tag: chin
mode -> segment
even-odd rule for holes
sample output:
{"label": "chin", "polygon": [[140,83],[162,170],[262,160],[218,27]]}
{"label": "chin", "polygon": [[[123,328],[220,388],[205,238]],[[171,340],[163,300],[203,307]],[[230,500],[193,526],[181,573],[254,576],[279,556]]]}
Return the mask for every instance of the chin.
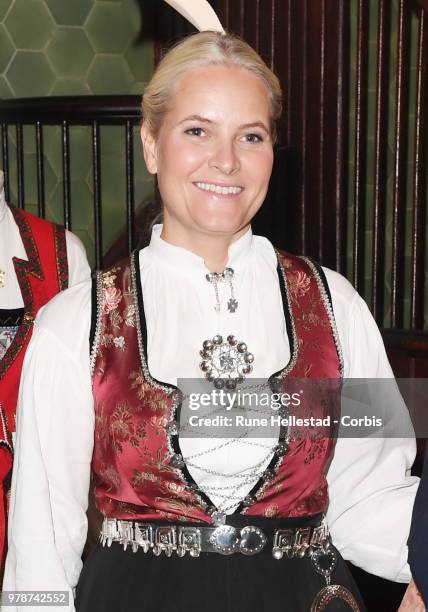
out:
{"label": "chin", "polygon": [[217,218],[209,219],[205,218],[196,220],[196,224],[202,230],[211,233],[233,234],[235,233],[246,224],[243,220],[231,219],[226,219],[223,217]]}

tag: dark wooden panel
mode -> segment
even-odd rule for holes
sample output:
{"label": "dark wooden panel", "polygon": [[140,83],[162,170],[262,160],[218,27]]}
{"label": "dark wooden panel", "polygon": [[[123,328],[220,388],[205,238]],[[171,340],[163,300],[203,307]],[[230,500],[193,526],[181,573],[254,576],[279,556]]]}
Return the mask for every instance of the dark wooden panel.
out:
{"label": "dark wooden panel", "polygon": [[428,82],[427,68],[428,64],[428,14],[420,8],[416,79],[415,139],[413,189],[413,212],[412,245],[411,306],[411,329],[422,329],[424,324],[424,308],[425,242],[426,207],[427,141],[426,133],[427,125],[427,112],[426,105],[428,101],[426,93]]}
{"label": "dark wooden panel", "polygon": [[71,229],[71,201],[70,178],[70,156],[69,133],[69,126],[67,121],[62,121],[62,151],[63,173],[63,223],[66,229]]}
{"label": "dark wooden panel", "polygon": [[366,189],[367,127],[368,86],[367,82],[368,68],[368,39],[369,17],[369,5],[367,0],[358,0],[356,68],[356,88],[355,155],[354,200],[354,226],[353,249],[353,282],[357,290],[362,293],[364,286],[364,259],[365,237]]}
{"label": "dark wooden panel", "polygon": [[385,261],[384,253],[385,235],[385,221],[387,190],[387,148],[385,144],[388,140],[388,107],[389,97],[388,93],[389,79],[389,46],[391,11],[390,0],[379,0],[378,23],[376,97],[375,140],[374,196],[373,205],[373,249],[372,272],[372,311],[375,317],[379,321],[383,320],[384,306],[384,283]]}
{"label": "dark wooden panel", "polygon": [[321,171],[324,175],[323,186],[324,191],[322,199],[324,203],[322,233],[322,261],[340,272],[344,272],[346,263],[346,239],[347,165],[344,161],[348,153],[348,131],[346,127],[348,119],[348,79],[349,3],[327,0],[325,6],[324,49],[323,125],[324,136],[322,143],[324,151]]}
{"label": "dark wooden panel", "polygon": [[18,204],[18,208],[25,208],[24,181],[24,155],[23,132],[23,126],[21,122],[16,123],[16,144],[17,166],[17,182]]}
{"label": "dark wooden panel", "polygon": [[36,124],[36,152],[37,174],[38,209],[38,214],[40,217],[45,218],[45,189],[44,166],[43,127],[39,121]]}
{"label": "dark wooden panel", "polygon": [[413,377],[419,377],[428,378],[428,336],[425,332],[419,331],[397,330],[388,329],[383,331],[382,335],[395,376],[404,378]]}
{"label": "dark wooden panel", "polygon": [[93,166],[94,219],[95,243],[95,261],[96,269],[101,269],[103,264],[102,255],[103,251],[102,236],[102,211],[101,188],[101,153],[100,130],[100,125],[98,121],[94,121],[92,128],[92,144]]}
{"label": "dark wooden panel", "polygon": [[406,170],[408,121],[409,57],[409,42],[410,8],[408,0],[399,0],[399,6],[397,44],[396,100],[395,123],[396,128],[395,139],[394,183],[393,198],[392,241],[391,306],[391,327],[400,329],[403,325],[404,272],[404,237],[405,223],[406,185],[407,175]]}

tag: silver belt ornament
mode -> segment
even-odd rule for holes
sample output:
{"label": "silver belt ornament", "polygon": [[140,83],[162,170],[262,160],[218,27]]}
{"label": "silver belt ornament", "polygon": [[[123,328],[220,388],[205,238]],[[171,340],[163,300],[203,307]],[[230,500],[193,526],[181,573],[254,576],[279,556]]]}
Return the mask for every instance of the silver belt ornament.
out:
{"label": "silver belt ornament", "polygon": [[[100,541],[103,546],[111,546],[112,542],[119,542],[126,550],[129,545],[135,553],[141,547],[146,554],[150,549],[157,556],[164,552],[169,558],[175,551],[180,558],[188,551],[192,557],[198,557],[201,552],[209,552],[227,555],[239,553],[249,556],[259,553],[266,547],[268,537],[260,527],[250,525],[239,528],[224,524],[208,526],[161,525],[154,523],[147,523],[108,518],[104,518],[100,535]],[[272,553],[273,557],[278,560],[284,557],[291,558],[301,558],[314,555],[321,547],[326,547],[329,542],[329,534],[326,526],[323,524],[318,527],[311,527],[291,529],[274,529]]]}
{"label": "silver belt ornament", "polygon": [[[265,548],[268,538],[261,528],[254,526],[246,526],[242,528],[236,528],[230,525],[202,526],[161,525],[108,518],[104,518],[100,535],[101,545],[110,547],[113,542],[121,543],[125,551],[129,545],[135,553],[140,548],[146,553],[151,550],[156,557],[163,553],[170,558],[174,551],[181,558],[188,552],[191,557],[198,558],[201,552],[211,552],[227,555],[239,553],[249,556],[257,554]],[[360,612],[359,606],[351,592],[341,585],[330,584],[330,578],[337,564],[338,555],[331,543],[327,526],[323,523],[318,527],[274,530],[272,554],[275,559],[279,560],[285,557],[289,559],[309,557],[314,570],[325,578],[327,584],[316,596],[311,606],[311,612],[324,612],[331,601],[339,599],[347,604],[352,612]]]}
{"label": "silver belt ornament", "polygon": [[330,583],[331,576],[336,567],[338,559],[338,553],[328,540],[327,545],[323,545],[312,553],[311,558],[311,562],[316,572],[325,578],[326,582],[326,586],[321,589],[316,596],[311,606],[311,612],[324,612],[331,601],[338,599],[346,603],[350,610],[354,612],[360,612],[360,609],[352,593],[344,586]]}

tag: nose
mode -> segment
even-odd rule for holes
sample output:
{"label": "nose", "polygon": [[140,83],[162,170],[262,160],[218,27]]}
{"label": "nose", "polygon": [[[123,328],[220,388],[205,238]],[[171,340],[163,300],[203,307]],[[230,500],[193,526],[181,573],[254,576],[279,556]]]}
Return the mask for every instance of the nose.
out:
{"label": "nose", "polygon": [[208,162],[208,166],[217,170],[226,175],[232,175],[239,171],[241,166],[239,158],[233,142],[222,140],[213,152]]}

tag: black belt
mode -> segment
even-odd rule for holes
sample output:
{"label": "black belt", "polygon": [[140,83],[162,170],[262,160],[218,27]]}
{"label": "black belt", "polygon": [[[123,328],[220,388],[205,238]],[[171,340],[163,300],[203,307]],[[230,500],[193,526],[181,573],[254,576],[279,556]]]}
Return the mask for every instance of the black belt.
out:
{"label": "black belt", "polygon": [[170,557],[174,551],[181,557],[188,553],[193,557],[198,557],[202,553],[216,553],[227,555],[239,553],[249,556],[270,550],[275,559],[311,556],[317,551],[326,550],[330,544],[330,536],[326,525],[322,520],[322,515],[290,519],[272,519],[264,517],[253,517],[246,515],[227,515],[224,524],[216,525],[208,525],[204,523],[173,524],[169,522],[152,522],[132,521],[110,518],[104,519],[100,536],[101,544],[109,546],[114,542],[120,543],[126,549],[130,545],[135,553],[141,548],[145,552],[151,551],[157,556],[163,553]]}

